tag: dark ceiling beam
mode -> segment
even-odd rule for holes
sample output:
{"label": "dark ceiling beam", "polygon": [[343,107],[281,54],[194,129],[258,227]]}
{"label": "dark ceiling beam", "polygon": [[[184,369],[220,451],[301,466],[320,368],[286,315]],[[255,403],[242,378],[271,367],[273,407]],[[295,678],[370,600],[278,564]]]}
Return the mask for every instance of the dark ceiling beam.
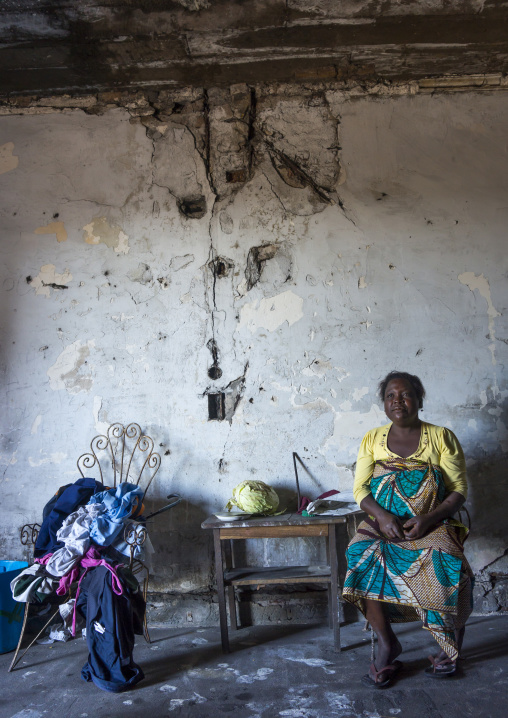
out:
{"label": "dark ceiling beam", "polygon": [[[112,89],[133,89],[147,87],[230,85],[239,82],[338,80],[402,81],[437,76],[508,72],[508,7],[498,2],[484,3],[482,13],[476,10],[480,5],[474,0],[446,4],[456,11],[448,15],[437,12],[442,3],[435,3],[436,13],[427,15],[410,13],[419,3],[320,3],[332,9],[318,20],[315,13],[304,12],[300,0],[283,0],[209,2],[209,8],[193,13],[183,7],[183,2],[85,0],[80,4],[75,0],[59,3],[7,0],[0,22],[0,94],[82,93]],[[378,6],[406,9],[406,14],[382,13]],[[354,16],[353,8],[358,8],[378,14]],[[338,18],[332,14],[337,7],[351,16]],[[250,26],[246,21],[249,6],[251,11]]]}

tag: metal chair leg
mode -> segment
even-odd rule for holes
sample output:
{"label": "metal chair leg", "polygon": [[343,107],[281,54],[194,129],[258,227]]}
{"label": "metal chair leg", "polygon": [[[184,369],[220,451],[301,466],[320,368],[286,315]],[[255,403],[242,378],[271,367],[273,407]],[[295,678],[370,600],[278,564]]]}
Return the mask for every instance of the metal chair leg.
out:
{"label": "metal chair leg", "polygon": [[59,606],[57,609],[51,616],[40,631],[37,634],[24,651],[18,658],[18,656],[24,636],[30,603],[27,603],[25,609],[25,614],[21,634],[15,654],[7,672],[11,672],[19,661],[25,656],[28,651],[54,619],[59,613]]}
{"label": "metal chair leg", "polygon": [[[143,596],[145,603],[145,611],[143,619],[143,634],[145,639],[147,643],[151,643],[151,639],[149,634],[147,620],[147,616],[146,603],[147,599],[148,579],[148,575],[143,579]],[[146,572],[148,573],[148,568]]]}

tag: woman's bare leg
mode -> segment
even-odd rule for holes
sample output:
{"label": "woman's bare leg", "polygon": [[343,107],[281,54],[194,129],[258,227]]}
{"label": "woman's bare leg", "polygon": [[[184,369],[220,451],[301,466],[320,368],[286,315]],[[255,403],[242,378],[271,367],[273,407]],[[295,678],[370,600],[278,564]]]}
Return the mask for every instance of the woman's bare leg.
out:
{"label": "woman's bare leg", "polygon": [[[463,627],[455,631],[455,637],[458,649],[458,654],[460,658],[465,631],[465,625]],[[435,657],[438,662],[444,660],[449,657],[445,651],[441,650],[439,654]]]}
{"label": "woman's bare leg", "polygon": [[378,640],[378,647],[375,662],[375,666],[378,671],[393,662],[402,651],[402,647],[398,639],[393,630],[387,614],[386,608],[383,602],[365,599],[366,617],[369,623],[375,632]]}

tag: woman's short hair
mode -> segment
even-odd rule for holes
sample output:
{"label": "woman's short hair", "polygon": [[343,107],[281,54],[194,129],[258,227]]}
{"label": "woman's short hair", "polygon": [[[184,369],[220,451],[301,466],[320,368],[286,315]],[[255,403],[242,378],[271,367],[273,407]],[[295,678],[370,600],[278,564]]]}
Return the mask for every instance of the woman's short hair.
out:
{"label": "woman's short hair", "polygon": [[417,397],[419,404],[419,408],[423,408],[423,398],[425,397],[426,393],[422,383],[419,377],[406,372],[392,371],[387,374],[383,380],[379,383],[378,392],[380,398],[384,403],[386,388],[389,382],[396,379],[406,380],[412,387]]}

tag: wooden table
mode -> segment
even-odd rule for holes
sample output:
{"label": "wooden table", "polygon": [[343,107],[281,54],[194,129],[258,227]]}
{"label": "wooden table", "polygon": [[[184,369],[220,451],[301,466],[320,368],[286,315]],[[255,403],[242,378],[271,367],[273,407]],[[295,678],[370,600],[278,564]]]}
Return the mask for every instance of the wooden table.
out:
{"label": "wooden table", "polygon": [[[354,532],[352,525],[361,511],[357,510],[343,516],[303,517],[296,513],[286,513],[279,516],[254,518],[229,522],[221,521],[214,516],[207,518],[202,524],[202,529],[213,529],[215,563],[221,634],[223,652],[229,653],[228,625],[226,607],[226,591],[228,597],[230,618],[232,629],[237,630],[235,595],[235,586],[278,584],[327,584],[328,595],[329,622],[333,630],[335,651],[341,651],[338,594],[339,583],[336,532],[336,525],[346,524],[349,536]],[[240,567],[235,566],[233,542],[239,539],[268,538],[287,538],[290,537],[322,537],[327,539],[327,564],[311,566]],[[225,562],[223,542],[230,542]]]}

